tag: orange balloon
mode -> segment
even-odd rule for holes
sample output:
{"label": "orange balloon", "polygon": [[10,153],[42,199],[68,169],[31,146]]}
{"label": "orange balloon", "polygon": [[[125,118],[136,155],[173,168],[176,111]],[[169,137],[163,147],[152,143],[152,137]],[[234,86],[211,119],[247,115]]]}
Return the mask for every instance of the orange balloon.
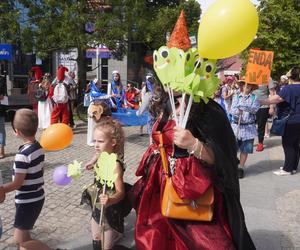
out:
{"label": "orange balloon", "polygon": [[73,132],[71,128],[67,125],[63,123],[58,123],[50,125],[46,130],[43,131],[40,141],[41,146],[46,150],[49,151],[54,151],[63,149],[67,147],[71,144],[73,137]]}

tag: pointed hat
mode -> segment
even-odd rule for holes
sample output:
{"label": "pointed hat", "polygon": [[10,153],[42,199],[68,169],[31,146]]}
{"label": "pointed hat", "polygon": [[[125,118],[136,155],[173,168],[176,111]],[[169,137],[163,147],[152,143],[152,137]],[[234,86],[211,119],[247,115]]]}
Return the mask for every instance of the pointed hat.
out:
{"label": "pointed hat", "polygon": [[169,48],[174,47],[187,51],[191,46],[191,42],[190,41],[188,32],[185,18],[184,11],[182,10],[178,19],[176,23],[170,38],[167,44],[167,45]]}
{"label": "pointed hat", "polygon": [[57,80],[61,82],[64,81],[65,77],[65,72],[67,71],[68,73],[68,68],[64,67],[63,65],[59,65],[58,69],[57,70]]}
{"label": "pointed hat", "polygon": [[33,70],[35,79],[36,80],[40,81],[42,77],[42,71],[40,67],[38,66],[33,66],[31,69],[32,72]]}

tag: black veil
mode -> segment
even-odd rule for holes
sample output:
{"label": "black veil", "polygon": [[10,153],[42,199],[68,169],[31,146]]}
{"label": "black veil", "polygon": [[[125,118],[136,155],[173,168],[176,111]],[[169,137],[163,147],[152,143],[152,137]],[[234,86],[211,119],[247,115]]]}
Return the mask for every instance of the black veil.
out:
{"label": "black veil", "polygon": [[202,100],[200,103],[194,103],[192,106],[187,126],[194,136],[198,138],[206,144],[214,151],[215,161],[214,167],[218,177],[216,185],[223,193],[229,225],[231,229],[233,240],[237,249],[245,250],[256,249],[247,230],[245,223],[243,210],[240,201],[240,197],[239,182],[237,173],[238,165],[236,141],[234,134],[225,112],[221,106],[211,99],[206,105]]}
{"label": "black veil", "polygon": [[[244,215],[240,200],[239,182],[237,173],[238,165],[236,141],[234,134],[225,112],[221,106],[211,99],[207,104],[202,101],[199,103],[193,103],[189,116],[186,128],[189,129],[194,136],[207,145],[213,150],[215,158],[214,168],[217,175],[217,179],[215,184],[223,194],[227,215],[228,221],[231,231],[234,243],[237,249],[244,250],[249,250],[256,249],[248,232],[245,223]],[[158,130],[162,130],[169,117],[171,111],[170,102],[165,102],[162,107],[163,113],[162,118],[158,126]],[[188,156],[187,151],[175,147],[175,157],[184,157]]]}

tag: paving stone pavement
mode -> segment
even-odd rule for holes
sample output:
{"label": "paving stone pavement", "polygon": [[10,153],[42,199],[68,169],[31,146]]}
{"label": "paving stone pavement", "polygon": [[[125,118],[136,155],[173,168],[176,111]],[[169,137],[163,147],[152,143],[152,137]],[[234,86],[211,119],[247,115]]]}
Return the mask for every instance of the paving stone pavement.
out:
{"label": "paving stone pavement", "polygon": [[[54,248],[59,246],[72,241],[86,235],[90,235],[90,228],[89,221],[91,212],[87,209],[85,209],[80,204],[81,195],[83,186],[93,182],[93,172],[85,171],[80,179],[65,187],[58,186],[53,183],[52,176],[55,167],[71,163],[74,159],[86,163],[93,155],[95,149],[86,145],[86,124],[80,123],[74,131],[74,137],[72,145],[64,150],[53,152],[47,152],[46,156],[44,172],[46,199],[44,207],[32,232],[33,237],[42,241]],[[134,175],[135,169],[148,143],[148,135],[140,136],[138,127],[133,127],[125,128],[126,138],[126,143],[125,147],[126,155],[126,163],[127,167],[124,178],[128,183],[134,183],[136,179]],[[12,240],[14,215],[15,211],[14,204],[14,193],[8,194],[4,203],[0,205],[0,213],[3,223],[3,234],[0,243],[0,249],[18,249],[13,246]],[[5,149],[7,157],[0,161],[0,169],[4,178],[4,182],[11,181],[11,171],[15,154],[21,142],[13,134],[10,124],[6,123],[7,141],[7,145]],[[40,130],[37,135],[37,139],[42,134]],[[90,236],[87,240],[90,242]],[[132,214],[129,218],[133,217]]]}
{"label": "paving stone pavement", "polygon": [[[241,185],[241,199],[245,213],[247,226],[254,241],[257,249],[300,249],[300,173],[292,176],[277,177],[273,175],[272,171],[277,169],[282,165],[283,155],[279,137],[270,137],[265,143],[267,147],[263,152],[250,155],[246,172],[246,177],[240,181]],[[92,250],[89,221],[91,212],[79,205],[83,186],[92,182],[93,177],[91,172],[84,172],[81,178],[65,187],[56,186],[52,180],[53,171],[57,166],[70,163],[75,159],[86,163],[94,153],[93,148],[86,145],[86,127],[85,123],[79,123],[74,132],[74,139],[72,145],[65,150],[54,152],[47,152],[45,166],[45,181],[46,201],[41,214],[32,232],[33,237],[44,242],[54,249],[58,247],[73,250]],[[140,136],[138,127],[126,127],[125,159],[127,167],[124,178],[128,183],[134,183],[137,179],[134,174],[140,159],[148,144],[148,136]],[[4,204],[0,204],[0,214],[3,221],[3,233],[0,243],[0,249],[11,250],[17,249],[13,244],[12,237],[15,208],[14,207],[14,193],[9,193]],[[11,172],[14,156],[20,144],[19,140],[14,137],[10,124],[6,124],[7,138],[6,154],[9,156],[4,159],[0,160],[0,167],[6,183],[11,180]],[[134,241],[133,237],[135,216],[132,211],[125,221],[125,234],[122,244],[134,250]],[[37,138],[39,138],[41,131],[39,131]]]}

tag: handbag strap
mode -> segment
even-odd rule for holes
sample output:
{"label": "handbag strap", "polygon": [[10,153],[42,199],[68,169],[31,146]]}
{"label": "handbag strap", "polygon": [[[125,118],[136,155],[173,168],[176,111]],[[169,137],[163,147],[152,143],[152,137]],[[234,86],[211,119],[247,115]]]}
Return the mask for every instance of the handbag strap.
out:
{"label": "handbag strap", "polygon": [[159,149],[162,161],[162,165],[167,179],[168,177],[169,179],[169,171],[167,157],[166,158],[166,153],[163,142],[163,136],[161,132],[159,135]]}

